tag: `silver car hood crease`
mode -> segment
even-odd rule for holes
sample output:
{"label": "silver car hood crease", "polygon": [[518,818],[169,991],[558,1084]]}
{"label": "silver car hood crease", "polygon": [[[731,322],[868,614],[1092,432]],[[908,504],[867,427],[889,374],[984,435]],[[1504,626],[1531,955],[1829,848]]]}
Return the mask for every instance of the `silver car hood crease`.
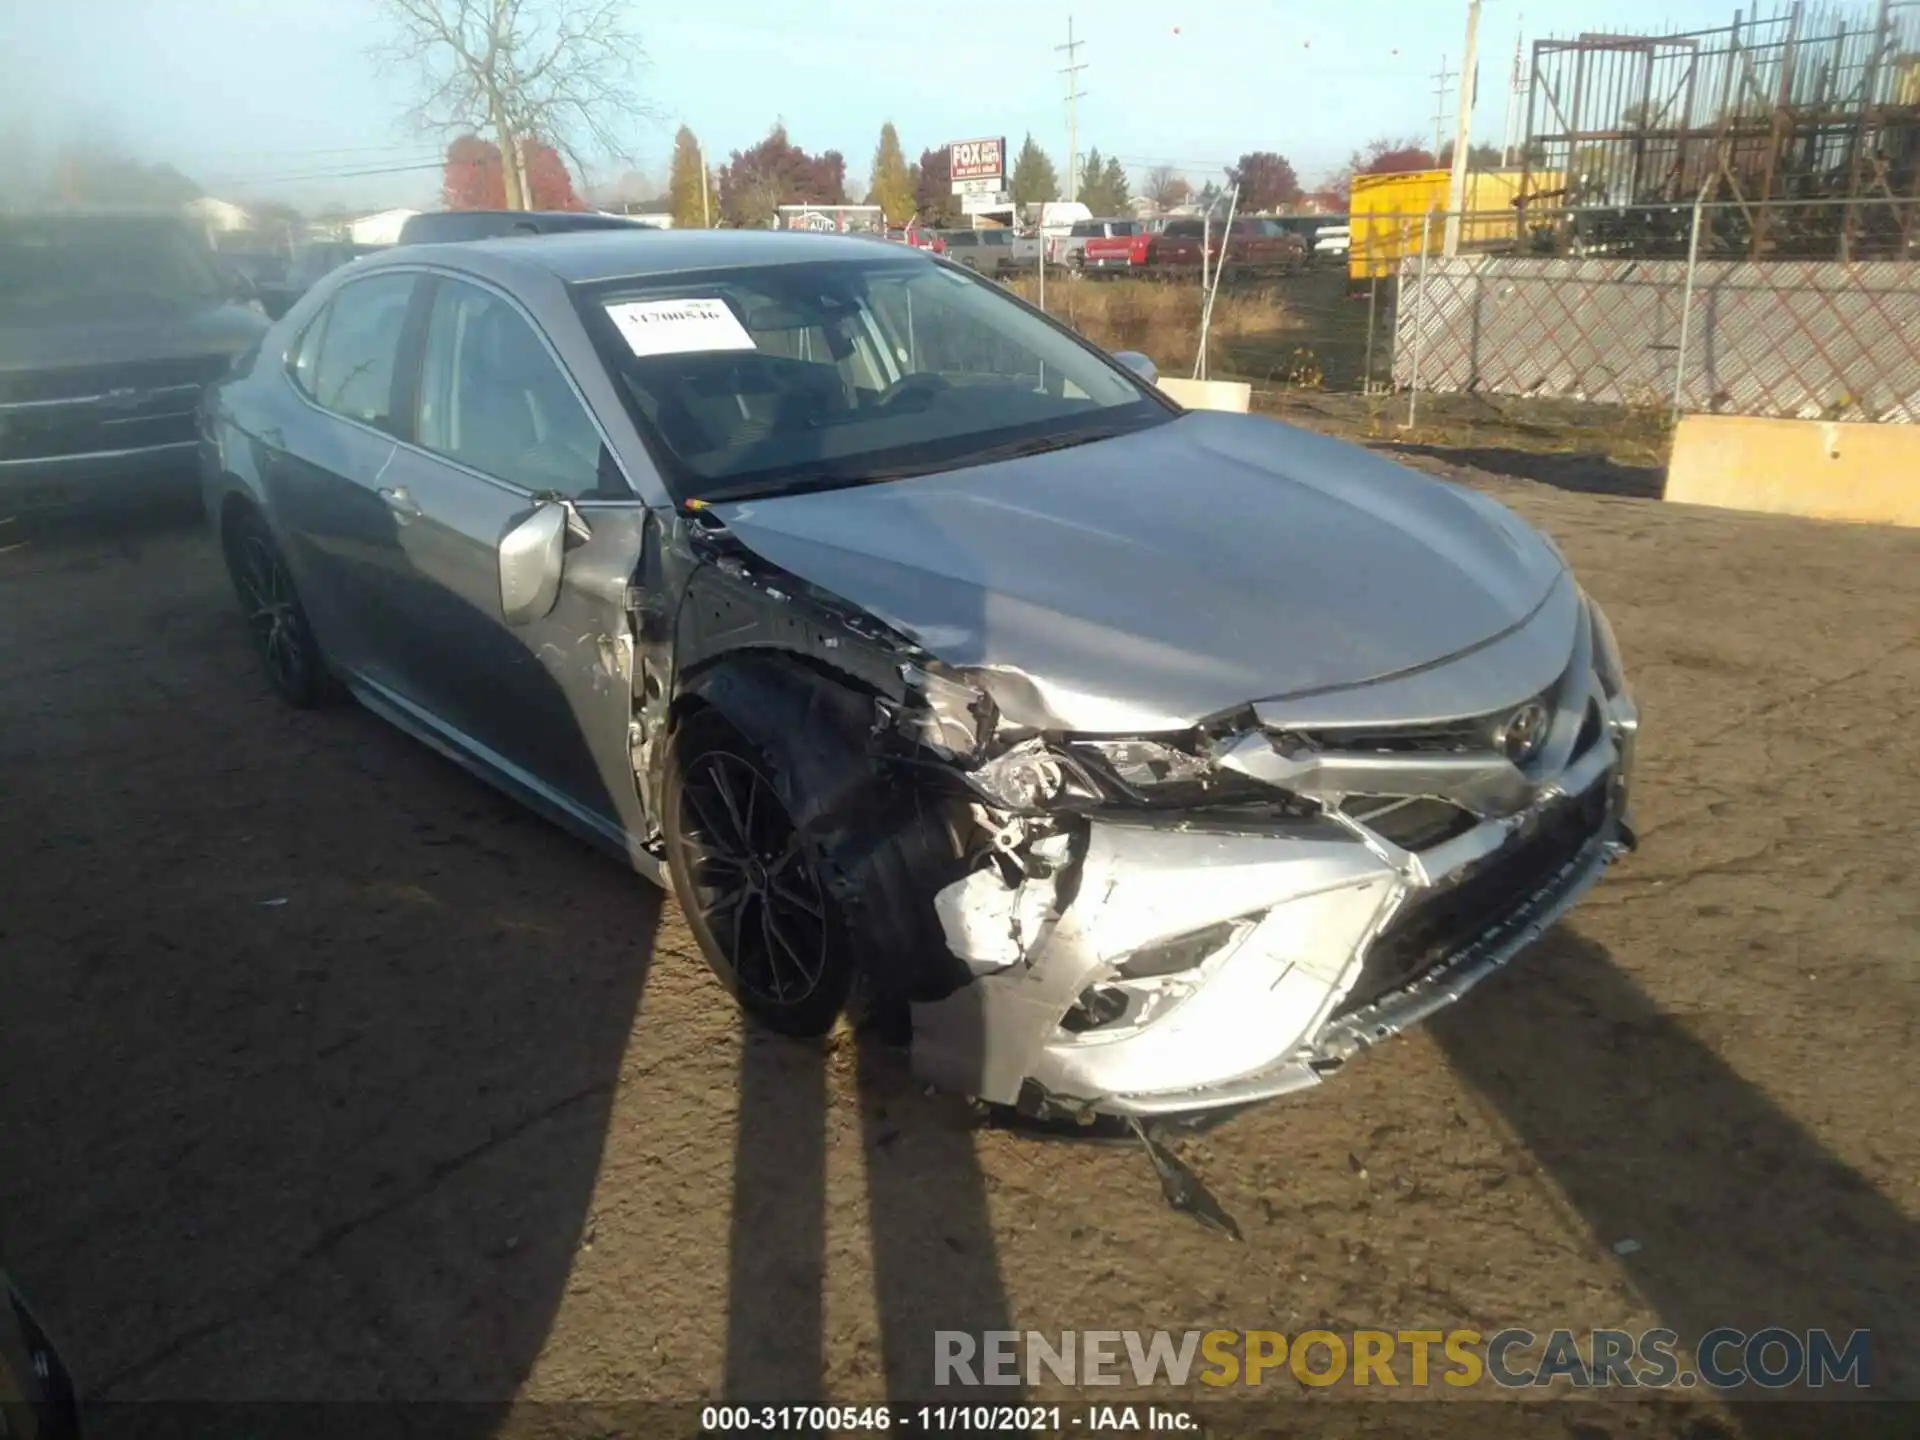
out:
{"label": "silver car hood crease", "polygon": [[768,561],[865,609],[950,665],[1013,681],[995,693],[1014,722],[1085,731],[1175,730],[1258,699],[1346,687],[1416,669],[1485,643],[1520,623],[1539,606],[1565,569],[1554,548],[1496,503],[1336,440],[1258,417],[1195,413],[1140,433],[1023,459],[892,483],[713,507],[739,540]]}

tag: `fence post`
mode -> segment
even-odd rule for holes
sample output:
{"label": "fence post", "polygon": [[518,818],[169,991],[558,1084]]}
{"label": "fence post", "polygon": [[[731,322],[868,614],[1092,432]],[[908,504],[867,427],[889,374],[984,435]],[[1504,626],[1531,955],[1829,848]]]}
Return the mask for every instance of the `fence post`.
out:
{"label": "fence post", "polygon": [[1371,393],[1374,374],[1373,364],[1378,290],[1378,275],[1370,276],[1369,290],[1368,326],[1361,389],[1363,396]]}
{"label": "fence post", "polygon": [[1432,210],[1428,210],[1423,217],[1420,264],[1418,270],[1419,303],[1415,321],[1414,345],[1408,417],[1405,428],[1412,429],[1416,424],[1425,324],[1425,311],[1428,305],[1427,279],[1428,257],[1431,235]]}
{"label": "fence post", "polygon": [[[1047,239],[1043,224],[1036,227],[1038,258],[1037,300],[1038,306],[1044,313],[1046,309],[1046,293]],[[1044,206],[1041,213],[1044,218]]]}
{"label": "fence post", "polygon": [[1690,329],[1691,307],[1696,281],[1701,224],[1707,190],[1704,186],[1696,200],[1691,221],[1688,259],[1684,285],[1672,403],[1672,421],[1677,424],[1681,415]]}

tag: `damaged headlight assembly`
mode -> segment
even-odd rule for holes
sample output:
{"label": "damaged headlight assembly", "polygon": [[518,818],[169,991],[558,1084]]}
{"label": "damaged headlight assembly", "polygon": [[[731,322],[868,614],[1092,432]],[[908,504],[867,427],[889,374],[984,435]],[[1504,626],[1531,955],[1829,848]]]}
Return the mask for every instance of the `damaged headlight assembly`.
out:
{"label": "damaged headlight assembly", "polygon": [[1071,801],[1174,805],[1203,799],[1224,800],[1250,789],[1238,777],[1221,775],[1207,757],[1152,739],[1072,740],[1056,744],[1037,738],[1023,741],[966,774],[969,785],[989,803],[1016,812],[1033,812]]}

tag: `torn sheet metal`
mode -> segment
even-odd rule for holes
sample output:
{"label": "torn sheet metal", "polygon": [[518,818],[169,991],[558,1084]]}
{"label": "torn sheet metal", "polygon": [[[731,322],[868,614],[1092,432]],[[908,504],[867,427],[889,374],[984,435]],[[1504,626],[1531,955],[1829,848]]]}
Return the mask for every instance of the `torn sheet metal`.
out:
{"label": "torn sheet metal", "polygon": [[[940,913],[950,944],[991,950],[991,969],[976,967],[976,980],[942,1001],[914,1007],[914,1062],[925,1079],[998,1103],[1015,1104],[1031,1089],[1066,1107],[1126,1115],[1172,1114],[1253,1101],[1311,1086],[1352,1054],[1445,1005],[1535,939],[1589,887],[1619,851],[1624,790],[1609,791],[1603,823],[1565,867],[1513,899],[1513,912],[1434,971],[1349,1013],[1341,1008],[1362,974],[1370,949],[1414,895],[1444,886],[1535,826],[1539,817],[1617,776],[1619,752],[1604,736],[1517,815],[1488,819],[1464,835],[1417,856],[1365,835],[1364,827],[1317,820],[1252,834],[1093,821],[1074,892],[1042,942],[1021,948],[1010,912],[1020,889],[972,880],[942,891]],[[1196,934],[1206,942],[1183,951],[1182,940]],[[1136,966],[1172,954],[1178,963]]]}
{"label": "torn sheet metal", "polygon": [[989,867],[975,872],[937,892],[934,906],[950,949],[978,975],[991,974],[1022,962],[1054,916],[1058,880],[1051,876],[1022,876],[1012,881],[999,868]]}
{"label": "torn sheet metal", "polygon": [[[942,1001],[914,1007],[915,1062],[928,1079],[1000,1103],[1012,1103],[1029,1076],[1056,1094],[1094,1097],[1118,1090],[1183,1087],[1260,1065],[1298,1038],[1335,1001],[1347,961],[1395,892],[1394,875],[1375,855],[1327,826],[1310,836],[1234,835],[1095,823],[1080,868],[1077,893],[1045,940],[1022,958]],[[1132,1037],[1055,1043],[1061,1019],[1091,984],[1106,979],[1129,954],[1213,924],[1247,919],[1247,933],[1191,971],[1119,986],[1152,1023],[1135,1026]],[[942,923],[979,892],[942,891]],[[947,928],[950,946],[977,944],[972,923]]]}

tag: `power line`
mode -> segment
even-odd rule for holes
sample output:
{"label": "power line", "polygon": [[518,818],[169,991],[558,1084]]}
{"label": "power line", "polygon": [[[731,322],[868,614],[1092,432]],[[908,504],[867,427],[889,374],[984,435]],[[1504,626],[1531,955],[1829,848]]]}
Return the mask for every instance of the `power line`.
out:
{"label": "power line", "polygon": [[431,141],[414,141],[405,143],[390,142],[374,145],[338,147],[280,148],[261,150],[219,150],[196,152],[215,160],[241,160],[272,157],[320,160],[325,157],[345,157],[341,163],[350,163],[358,157],[376,157],[414,155],[439,148]]}
{"label": "power line", "polygon": [[439,170],[444,169],[445,159],[437,159],[429,162],[382,167],[268,175],[240,176],[217,176],[202,184],[212,183],[224,186],[245,186],[348,179]]}
{"label": "power line", "polygon": [[1059,73],[1064,77],[1066,88],[1066,101],[1069,136],[1069,173],[1068,182],[1069,200],[1078,200],[1079,168],[1077,142],[1077,102],[1087,93],[1079,88],[1077,76],[1087,67],[1078,61],[1077,53],[1082,43],[1075,39],[1071,14],[1068,18],[1068,39],[1067,44],[1053,47],[1058,52],[1065,52],[1068,61]]}

